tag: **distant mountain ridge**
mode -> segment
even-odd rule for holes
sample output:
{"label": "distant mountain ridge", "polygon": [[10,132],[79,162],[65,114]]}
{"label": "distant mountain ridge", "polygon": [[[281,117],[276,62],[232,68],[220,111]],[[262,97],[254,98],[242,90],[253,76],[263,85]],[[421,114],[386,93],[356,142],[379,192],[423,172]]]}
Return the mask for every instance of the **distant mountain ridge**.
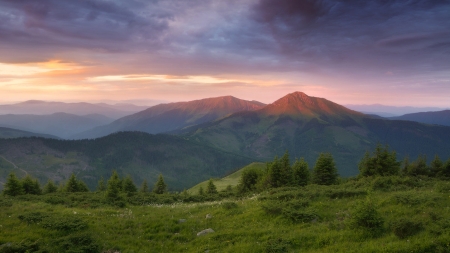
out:
{"label": "distant mountain ridge", "polygon": [[14,104],[0,105],[0,115],[9,114],[24,114],[45,115],[62,112],[70,114],[74,114],[80,116],[88,114],[100,114],[115,119],[146,109],[146,106],[137,106],[126,104],[111,105],[99,103],[100,104],[85,103],[87,102],[74,103],[54,102],[35,100],[31,100]]}
{"label": "distant mountain ridge", "polygon": [[119,119],[105,126],[101,126],[72,137],[77,139],[90,138],[96,138],[120,131],[140,131],[154,134],[173,131],[178,129],[203,123],[216,120],[229,114],[242,111],[249,111],[261,109],[265,104],[255,101],[249,101],[243,100],[230,96],[224,96],[222,97],[210,98],[185,102],[181,102],[156,105],[145,110]]}
{"label": "distant mountain ridge", "polygon": [[27,131],[23,131],[21,130],[4,127],[0,127],[0,139],[9,139],[13,138],[30,137],[37,137],[48,138],[59,139],[59,137],[52,135],[43,134],[39,133],[35,133]]}
{"label": "distant mountain ridge", "polygon": [[346,107],[351,109],[357,111],[367,114],[375,114],[384,117],[395,117],[400,116],[406,114],[421,112],[428,111],[440,111],[446,108],[432,107],[423,107],[401,106],[391,106],[379,104],[362,105],[360,104],[347,104]]}
{"label": "distant mountain ridge", "polygon": [[57,136],[61,138],[68,138],[74,134],[90,129],[94,127],[107,124],[113,121],[112,119],[100,114],[91,114],[83,116],[59,112],[47,115],[34,115],[22,114],[16,115],[14,114],[0,115],[0,126],[38,133]]}
{"label": "distant mountain ridge", "polygon": [[399,120],[406,120],[424,123],[429,124],[433,124],[446,126],[450,126],[450,110],[445,110],[441,111],[438,111],[422,112],[407,114],[401,116],[395,117],[391,117],[388,119]]}

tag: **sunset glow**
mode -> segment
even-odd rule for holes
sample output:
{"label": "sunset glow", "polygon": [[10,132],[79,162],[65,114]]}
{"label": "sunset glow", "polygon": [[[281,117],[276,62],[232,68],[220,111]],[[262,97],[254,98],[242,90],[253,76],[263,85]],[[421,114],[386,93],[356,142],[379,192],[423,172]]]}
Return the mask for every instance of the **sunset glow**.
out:
{"label": "sunset glow", "polygon": [[[36,99],[54,101],[148,100],[180,101],[227,95],[269,103],[290,92],[301,91],[313,96],[322,97],[343,104],[374,104],[450,107],[450,34],[447,29],[450,25],[450,4],[442,2],[420,4],[415,2],[393,1],[387,4],[378,1],[359,3],[356,9],[344,1],[333,0],[304,2],[264,0],[226,1],[215,0],[186,2],[176,0],[154,1],[58,1],[54,0],[28,1],[1,1],[0,6],[0,33],[2,42],[0,48],[0,103],[8,103]],[[385,13],[382,18],[373,13]]]}

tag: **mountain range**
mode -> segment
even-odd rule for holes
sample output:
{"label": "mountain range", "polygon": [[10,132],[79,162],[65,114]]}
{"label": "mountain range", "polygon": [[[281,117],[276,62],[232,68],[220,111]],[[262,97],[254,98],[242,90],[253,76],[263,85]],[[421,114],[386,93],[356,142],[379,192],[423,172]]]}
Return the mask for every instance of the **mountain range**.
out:
{"label": "mountain range", "polygon": [[395,117],[390,117],[390,119],[397,120],[405,120],[419,122],[429,124],[434,124],[439,125],[450,126],[450,110],[445,110],[441,111],[438,111],[422,112],[407,114],[401,116]]}
{"label": "mountain range", "polygon": [[14,104],[0,105],[0,115],[8,114],[47,115],[61,112],[81,116],[91,114],[99,114],[113,119],[117,119],[148,108],[148,106],[138,106],[131,104],[121,103],[112,105],[104,103],[99,103],[95,104],[82,102],[78,103],[51,102],[36,100],[30,100],[23,102]]}
{"label": "mountain range", "polygon": [[31,132],[57,136],[66,139],[77,133],[91,129],[98,126],[107,124],[113,121],[112,119],[100,114],[92,114],[80,116],[72,114],[65,113],[59,112],[61,113],[55,113],[48,115],[42,115],[14,114],[0,115],[0,126],[12,128]]}
{"label": "mountain range", "polygon": [[76,141],[29,138],[2,140],[0,147],[0,155],[17,164],[23,169],[35,168],[29,173],[34,173],[42,180],[49,178],[63,180],[68,173],[75,171],[88,180],[91,188],[101,176],[106,177],[110,174],[112,169],[118,169],[123,175],[130,174],[134,179],[146,178],[151,182],[160,173],[167,177],[175,190],[191,186],[209,177],[220,177],[225,173],[247,163],[258,161],[268,161],[289,151],[291,158],[303,156],[312,168],[320,153],[327,152],[333,154],[339,173],[344,177],[358,174],[357,166],[365,151],[371,151],[379,144],[388,145],[397,152],[399,161],[408,155],[411,159],[423,154],[430,158],[437,154],[444,159],[448,159],[450,147],[450,127],[426,124],[405,120],[387,119],[364,114],[350,109],[323,98],[309,96],[301,92],[294,92],[283,97],[272,103],[267,105],[254,101],[241,100],[230,96],[175,103],[161,104],[116,120],[109,124],[86,131],[76,137],[85,139]]}
{"label": "mountain range", "polygon": [[225,116],[236,112],[257,110],[263,108],[265,104],[255,101],[249,101],[243,100],[230,96],[224,96],[222,97],[210,98],[185,102],[162,104],[151,107],[145,110],[119,119],[105,126],[100,126],[88,131],[72,136],[75,139],[92,138],[96,138],[120,131],[140,131],[154,134],[179,130],[186,127],[201,124],[207,122],[213,121]]}

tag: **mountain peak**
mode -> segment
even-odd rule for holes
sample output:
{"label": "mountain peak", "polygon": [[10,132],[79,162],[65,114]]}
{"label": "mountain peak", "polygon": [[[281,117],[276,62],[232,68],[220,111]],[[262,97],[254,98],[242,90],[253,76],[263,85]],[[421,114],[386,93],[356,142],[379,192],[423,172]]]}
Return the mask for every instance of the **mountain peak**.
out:
{"label": "mountain peak", "polygon": [[335,103],[323,98],[309,96],[302,92],[293,92],[279,99],[266,107],[262,110],[269,114],[283,114],[298,115],[313,116],[311,117],[322,115],[362,115],[362,114]]}

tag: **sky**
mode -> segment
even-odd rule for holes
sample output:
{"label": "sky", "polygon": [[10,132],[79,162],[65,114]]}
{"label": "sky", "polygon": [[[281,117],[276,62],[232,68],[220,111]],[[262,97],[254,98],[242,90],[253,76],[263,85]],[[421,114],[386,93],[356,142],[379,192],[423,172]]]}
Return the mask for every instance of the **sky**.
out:
{"label": "sky", "polygon": [[290,92],[301,91],[311,96],[322,97],[341,104],[373,104],[450,107],[450,1],[444,0],[244,0],[0,0],[0,103],[35,99],[54,101],[144,101],[148,100],[169,101],[186,101],[203,98],[230,95],[243,99],[270,103]]}

